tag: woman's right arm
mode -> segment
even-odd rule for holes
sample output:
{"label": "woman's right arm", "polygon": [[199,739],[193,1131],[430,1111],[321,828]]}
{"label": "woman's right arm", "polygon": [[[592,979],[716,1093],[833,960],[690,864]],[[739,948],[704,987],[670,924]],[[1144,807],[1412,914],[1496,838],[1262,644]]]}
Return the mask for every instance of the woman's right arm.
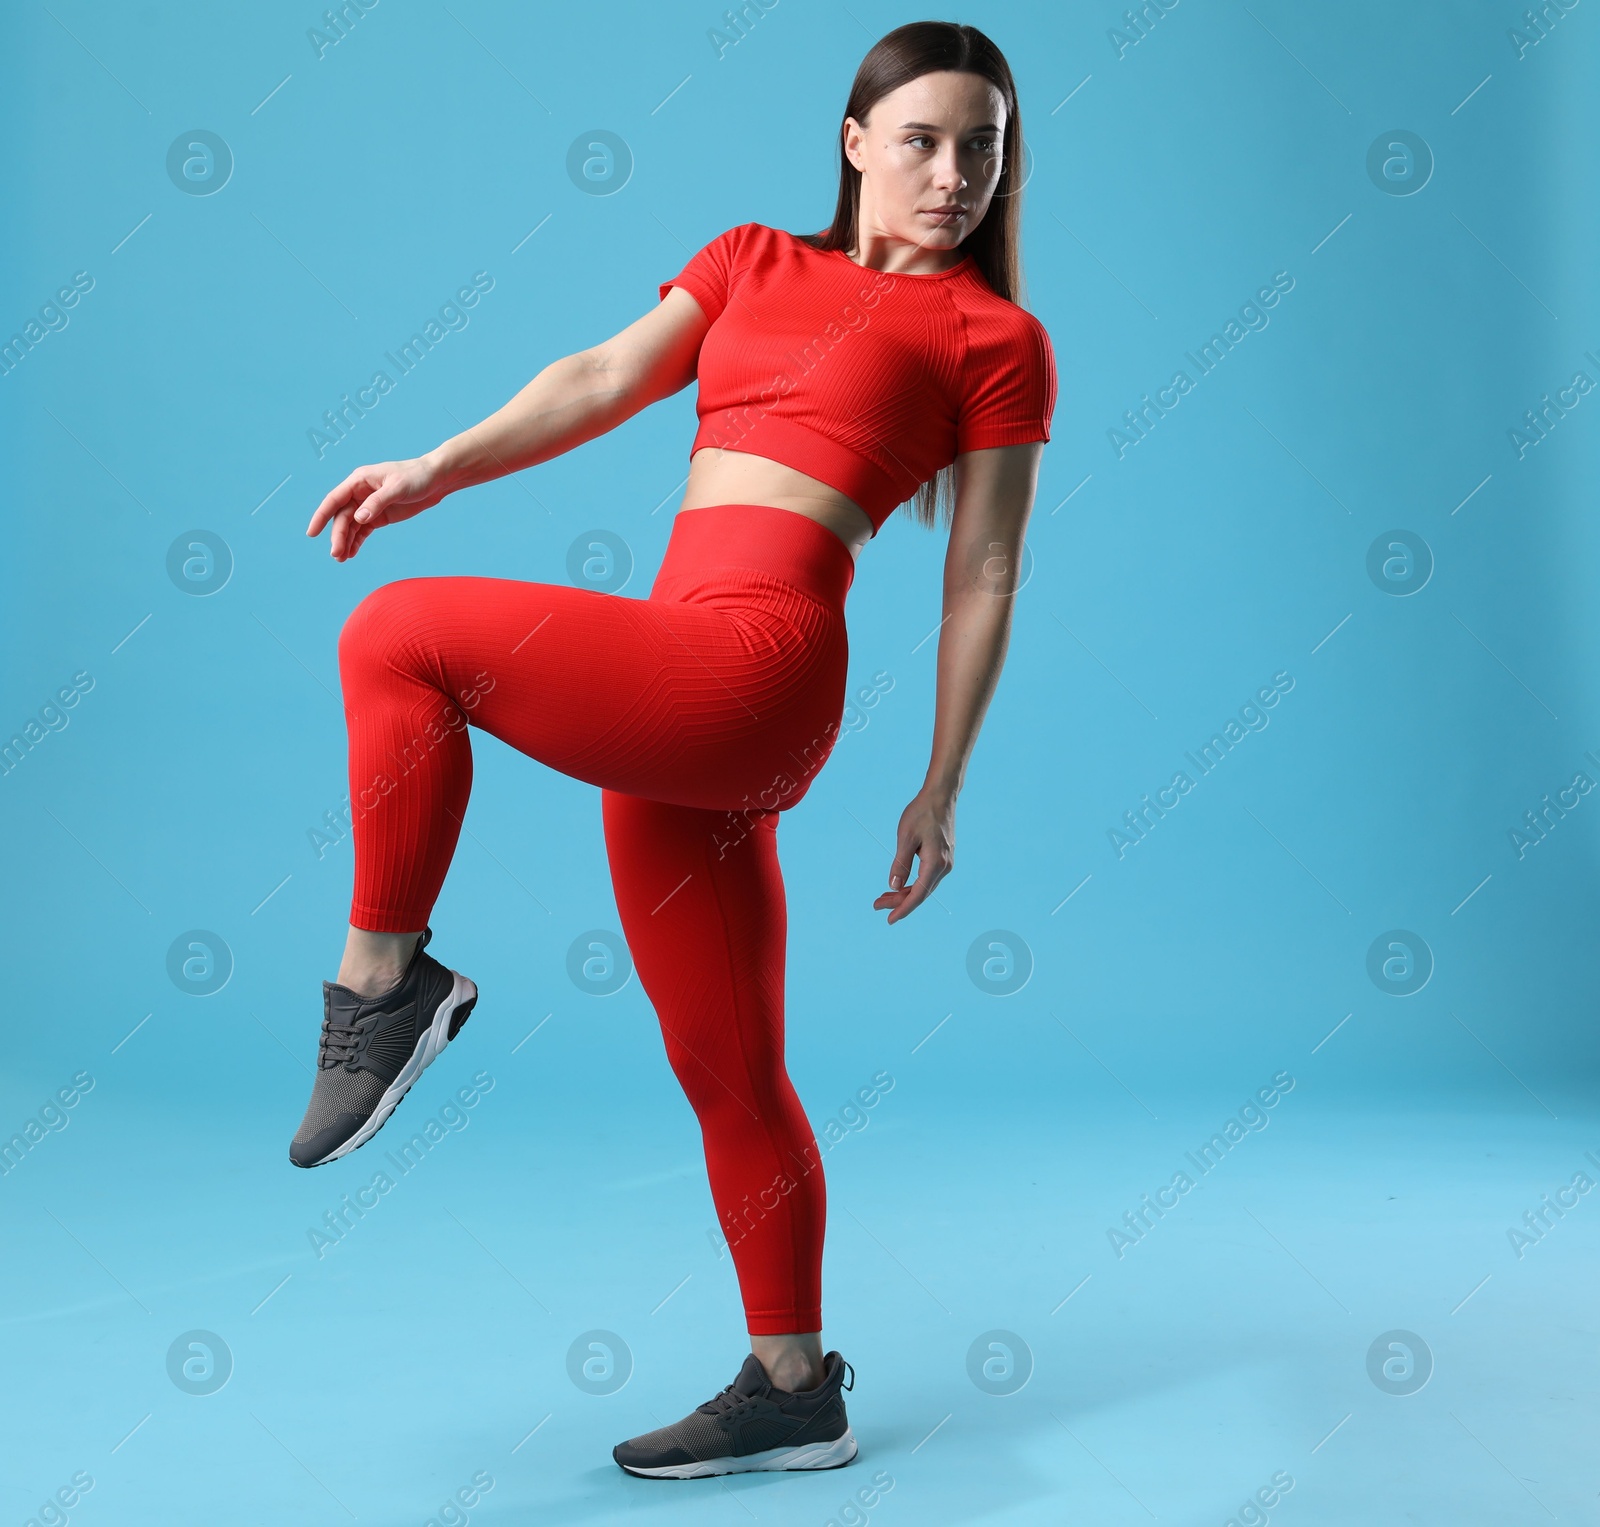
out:
{"label": "woman's right arm", "polygon": [[497,412],[418,458],[360,466],[328,493],[311,518],[306,534],[314,537],[331,521],[330,553],[339,561],[354,556],[371,530],[412,517],[442,500],[447,494],[551,459],[613,428],[658,399],[678,391],[695,378],[700,346],[709,324],[698,302],[684,288],[674,286],[654,309],[605,342],[550,363]]}

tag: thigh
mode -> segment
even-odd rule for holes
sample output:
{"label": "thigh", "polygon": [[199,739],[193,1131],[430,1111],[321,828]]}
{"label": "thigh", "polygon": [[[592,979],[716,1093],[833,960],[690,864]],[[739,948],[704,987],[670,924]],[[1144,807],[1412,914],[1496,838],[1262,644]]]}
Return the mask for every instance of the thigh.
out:
{"label": "thigh", "polygon": [[726,602],[713,604],[622,597],[556,584],[476,577],[404,579],[374,591],[350,619],[383,627],[401,650],[394,655],[461,706],[468,722],[562,773],[609,789],[702,808],[731,809],[757,801],[798,757],[814,755],[842,708],[843,673],[826,626],[784,632]]}
{"label": "thigh", "polygon": [[691,1097],[713,1108],[733,1098],[768,1100],[782,1068],[787,908],[776,843],[779,814],[771,810],[740,814],[683,807],[607,790],[602,795],[602,820],[614,892],[625,936],[642,984],[661,1022],[669,1056]]}

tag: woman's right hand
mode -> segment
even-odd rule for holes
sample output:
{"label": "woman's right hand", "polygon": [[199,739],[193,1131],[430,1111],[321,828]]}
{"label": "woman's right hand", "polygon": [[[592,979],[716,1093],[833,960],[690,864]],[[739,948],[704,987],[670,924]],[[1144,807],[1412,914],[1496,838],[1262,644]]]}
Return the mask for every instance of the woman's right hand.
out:
{"label": "woman's right hand", "polygon": [[426,457],[358,467],[324,498],[309,522],[307,536],[316,536],[331,520],[330,555],[342,562],[354,556],[373,529],[409,518],[435,505],[450,491],[439,468]]}

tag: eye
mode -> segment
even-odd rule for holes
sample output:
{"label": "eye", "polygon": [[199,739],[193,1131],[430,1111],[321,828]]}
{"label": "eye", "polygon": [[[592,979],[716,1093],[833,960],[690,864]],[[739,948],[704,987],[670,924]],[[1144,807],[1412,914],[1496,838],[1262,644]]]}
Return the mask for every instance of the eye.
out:
{"label": "eye", "polygon": [[927,134],[916,134],[906,141],[910,144],[915,145],[921,143],[931,144],[933,140]]}

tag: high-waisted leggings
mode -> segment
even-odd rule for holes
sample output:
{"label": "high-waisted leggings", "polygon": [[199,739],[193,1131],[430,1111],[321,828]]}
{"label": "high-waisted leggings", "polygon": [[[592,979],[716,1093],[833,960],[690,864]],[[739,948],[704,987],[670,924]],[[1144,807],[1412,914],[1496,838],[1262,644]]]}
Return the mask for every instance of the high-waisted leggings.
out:
{"label": "high-waisted leggings", "polygon": [[479,727],[542,763],[601,788],[604,837],[622,929],[642,985],[658,1016],[669,1062],[698,1119],[713,1200],[734,1262],[750,1334],[820,1331],[825,1187],[817,1143],[783,1062],[786,905],[775,836],[780,812],[800,800],[835,744],[845,699],[847,648],[844,608],[854,560],[835,533],[798,513],[762,505],[725,505],[678,512],[648,599],[493,577],[413,577],[378,587],[349,615],[338,644],[348,735],[355,874],[350,923],[357,928],[405,933],[426,927],[458,839],[473,777],[469,727]]}

